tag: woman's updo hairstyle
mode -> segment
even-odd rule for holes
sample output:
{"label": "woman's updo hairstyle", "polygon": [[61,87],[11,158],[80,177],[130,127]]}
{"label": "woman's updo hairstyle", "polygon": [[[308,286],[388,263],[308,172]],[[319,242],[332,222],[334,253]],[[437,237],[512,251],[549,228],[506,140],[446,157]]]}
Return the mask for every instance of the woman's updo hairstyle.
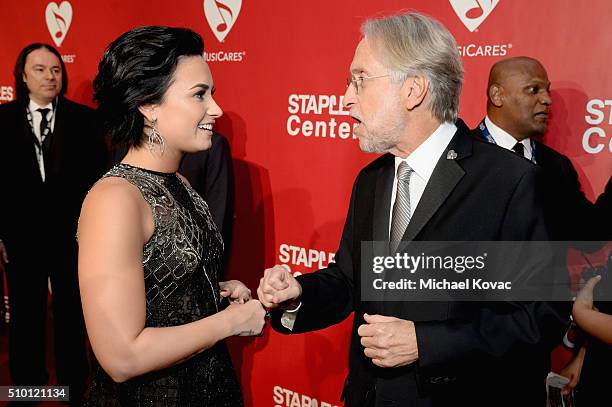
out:
{"label": "woman's updo hairstyle", "polygon": [[143,141],[144,117],[137,108],[142,105],[160,103],[166,91],[172,83],[174,72],[180,57],[202,55],[204,46],[201,36],[190,29],[159,26],[145,26],[128,31],[112,42],[104,53],[98,67],[98,73],[93,81],[94,99],[98,105],[98,111],[104,132],[111,138],[112,144],[139,147]]}

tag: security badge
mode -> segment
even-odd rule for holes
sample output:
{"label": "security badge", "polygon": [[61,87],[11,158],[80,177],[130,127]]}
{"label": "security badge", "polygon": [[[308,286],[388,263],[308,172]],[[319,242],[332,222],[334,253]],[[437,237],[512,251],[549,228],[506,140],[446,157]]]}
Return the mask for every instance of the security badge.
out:
{"label": "security badge", "polygon": [[447,152],[446,160],[453,160],[457,158],[457,153],[452,149]]}

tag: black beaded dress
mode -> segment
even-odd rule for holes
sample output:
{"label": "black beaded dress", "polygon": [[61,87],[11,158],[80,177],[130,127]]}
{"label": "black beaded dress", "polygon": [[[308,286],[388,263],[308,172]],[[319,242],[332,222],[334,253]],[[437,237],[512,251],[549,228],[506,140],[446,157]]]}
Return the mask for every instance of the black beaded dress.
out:
{"label": "black beaded dress", "polygon": [[[146,327],[167,327],[189,323],[217,313],[221,308],[218,284],[223,253],[223,243],[204,200],[191,188],[186,186],[175,173],[160,173],[119,163],[103,177],[121,177],[136,186],[152,209],[155,228],[153,235],[143,248],[143,261],[146,296]],[[92,406],[243,406],[241,391],[225,344],[221,341],[214,346],[175,366],[131,379],[123,383],[115,383],[97,363],[86,404]]]}

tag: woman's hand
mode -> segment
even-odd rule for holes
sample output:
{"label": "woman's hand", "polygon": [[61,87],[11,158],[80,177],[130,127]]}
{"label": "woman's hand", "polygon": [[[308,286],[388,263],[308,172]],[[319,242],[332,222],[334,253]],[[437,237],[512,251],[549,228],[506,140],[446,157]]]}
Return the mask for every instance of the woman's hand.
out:
{"label": "woman's hand", "polygon": [[563,395],[567,395],[573,391],[579,383],[585,356],[586,348],[583,346],[570,362],[559,372],[560,375],[565,377],[569,379],[568,384],[563,388],[562,393]]}
{"label": "woman's hand", "polygon": [[244,336],[252,336],[259,335],[263,330],[265,323],[265,319],[266,311],[258,300],[250,300],[243,304],[239,303],[231,303],[223,312],[227,313],[233,328],[232,328],[233,335]]}
{"label": "woman's hand", "polygon": [[251,300],[251,291],[241,282],[237,280],[230,280],[228,281],[220,282],[219,285],[220,289],[220,293],[222,297],[229,297],[230,302],[234,303],[243,304],[250,300]]}
{"label": "woman's hand", "polygon": [[582,310],[586,309],[589,310],[593,309],[593,293],[594,287],[601,281],[601,276],[598,275],[589,279],[585,284],[581,290],[577,294],[576,299],[574,303],[574,310],[578,309]]}
{"label": "woman's hand", "polygon": [[584,332],[607,344],[612,345],[612,315],[605,314],[597,311],[593,305],[593,292],[595,285],[601,281],[602,276],[597,276],[588,280],[582,289],[578,293],[573,306],[572,315],[575,322]]}

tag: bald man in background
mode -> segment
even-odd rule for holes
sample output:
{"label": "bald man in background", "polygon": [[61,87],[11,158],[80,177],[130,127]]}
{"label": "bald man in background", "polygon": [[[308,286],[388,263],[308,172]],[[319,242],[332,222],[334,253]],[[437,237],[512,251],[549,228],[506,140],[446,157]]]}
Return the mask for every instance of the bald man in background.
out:
{"label": "bald man in background", "polygon": [[[527,57],[517,57],[500,61],[493,66],[490,72],[487,91],[487,115],[473,132],[475,136],[513,151],[541,167],[544,178],[545,216],[551,240],[566,241],[609,241],[612,237],[612,177],[595,204],[588,200],[582,191],[577,172],[568,157],[538,141],[547,131],[551,103],[550,82],[545,69],[538,60]],[[585,347],[579,348],[575,358],[560,372],[571,380],[566,390],[571,390],[579,383],[581,371],[587,376],[584,381],[589,383],[576,397],[586,405],[593,405],[590,400],[601,396],[592,389],[602,388],[607,376],[602,372],[610,366],[612,354],[608,346],[600,346],[598,341],[590,339],[592,349],[585,353]],[[599,247],[572,243],[580,249],[595,249]],[[602,363],[593,363],[595,359]]]}
{"label": "bald man in background", "polygon": [[596,208],[586,197],[581,188],[577,173],[569,158],[539,141],[547,131],[551,105],[550,83],[546,70],[538,60],[528,57],[516,57],[500,61],[493,66],[490,72],[487,91],[487,114],[472,134],[512,151],[541,167],[544,178],[545,216],[551,240],[570,241],[609,240],[609,231],[604,230],[601,215],[605,214]]}

